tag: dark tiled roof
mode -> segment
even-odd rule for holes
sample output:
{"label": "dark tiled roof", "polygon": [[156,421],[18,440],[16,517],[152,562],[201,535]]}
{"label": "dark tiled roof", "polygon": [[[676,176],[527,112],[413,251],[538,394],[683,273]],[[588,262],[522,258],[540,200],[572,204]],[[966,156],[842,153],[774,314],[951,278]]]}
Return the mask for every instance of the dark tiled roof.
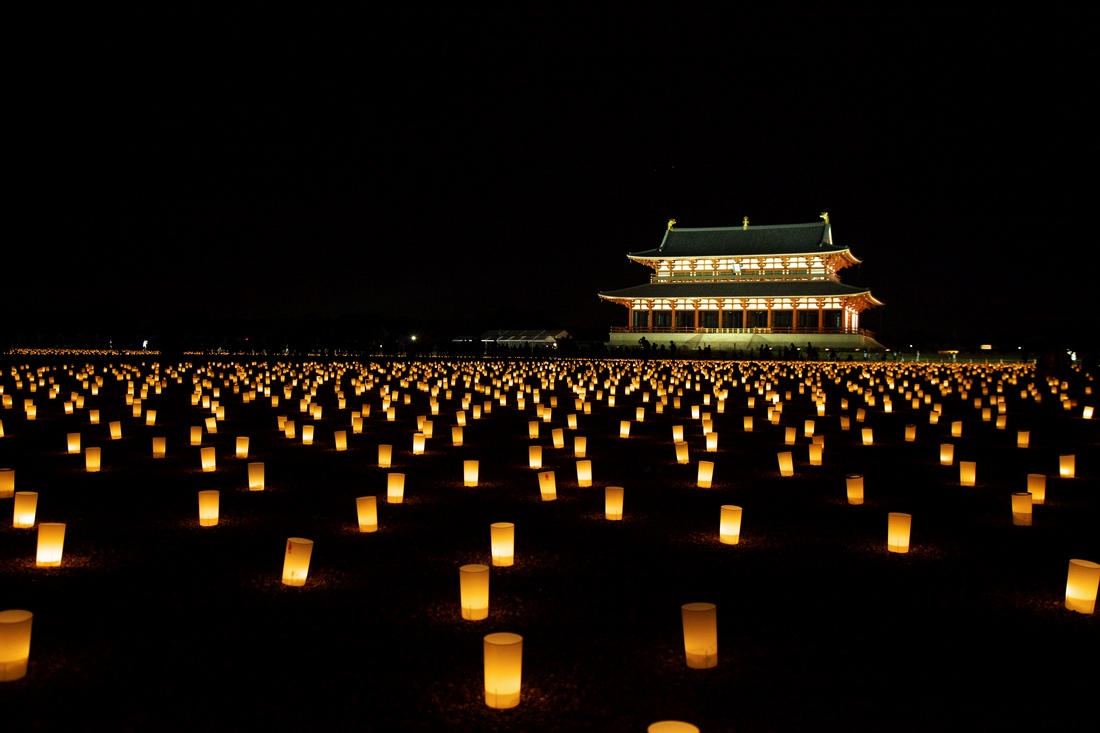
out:
{"label": "dark tiled roof", "polygon": [[772,281],[709,283],[651,283],[599,294],[604,297],[613,298],[691,298],[776,297],[845,296],[864,294],[870,295],[869,289],[853,286],[830,280],[815,281]]}
{"label": "dark tiled roof", "polygon": [[847,248],[828,244],[828,226],[823,222],[815,223],[767,226],[751,226],[747,229],[740,227],[674,229],[667,231],[661,246],[656,249],[630,253],[631,257],[681,257],[775,255],[823,252],[844,252]]}

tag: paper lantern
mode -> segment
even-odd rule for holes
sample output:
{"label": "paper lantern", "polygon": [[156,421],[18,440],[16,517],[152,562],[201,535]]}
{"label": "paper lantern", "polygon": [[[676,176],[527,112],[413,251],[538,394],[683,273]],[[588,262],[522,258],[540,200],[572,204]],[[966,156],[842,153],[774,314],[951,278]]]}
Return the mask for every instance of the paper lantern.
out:
{"label": "paper lantern", "polygon": [[1011,502],[1013,518],[1013,524],[1019,526],[1032,526],[1032,510],[1033,498],[1031,494],[1027,492],[1021,493],[1013,493],[1011,497]]}
{"label": "paper lantern", "polygon": [[847,500],[850,505],[859,505],[863,503],[864,499],[864,477],[860,474],[846,474],[846,484]]}
{"label": "paper lantern", "polygon": [[346,431],[335,431],[334,435],[335,451],[347,451],[347,435]]}
{"label": "paper lantern", "polygon": [[962,421],[953,421],[951,424],[951,433],[952,437],[961,437],[962,433]]}
{"label": "paper lantern", "polygon": [[246,459],[248,455],[250,441],[248,437],[241,436],[236,438],[235,443],[235,454],[238,459]]}
{"label": "paper lantern", "polygon": [[753,416],[743,416],[743,430],[746,432],[753,432]]}
{"label": "paper lantern", "polygon": [[8,468],[0,468],[0,499],[11,498],[14,496],[15,479],[15,470]]}
{"label": "paper lantern", "polygon": [[536,421],[528,421],[528,437],[533,440],[538,439],[539,435],[539,421],[535,420]]}
{"label": "paper lantern", "polygon": [[639,422],[643,422],[645,415],[645,407],[636,407],[635,420]]}
{"label": "paper lantern", "polygon": [[722,505],[720,517],[720,542],[724,544],[738,544],[740,533],[742,517],[742,507],[731,505]]}
{"label": "paper lantern", "polygon": [[492,564],[501,567],[514,565],[514,524],[507,522],[499,522],[491,524],[491,542]]}
{"label": "paper lantern", "polygon": [[80,452],[81,435],[78,431],[77,433],[67,433],[67,449],[69,454],[79,454]]}
{"label": "paper lantern", "polygon": [[460,566],[460,601],[462,618],[466,620],[482,620],[488,617],[489,597],[489,566],[482,564],[469,564]]}
{"label": "paper lantern", "polygon": [[972,461],[959,461],[960,477],[960,485],[970,487],[975,486],[976,474],[976,462]]}
{"label": "paper lantern", "polygon": [[578,486],[583,487],[590,487],[592,484],[592,464],[591,460],[578,460],[576,463]]}
{"label": "paper lantern", "polygon": [[905,438],[904,438],[906,442],[914,442],[916,439],[916,425],[909,424],[905,428]]}
{"label": "paper lantern", "polygon": [[296,435],[296,426],[295,421],[290,420],[286,420],[284,424],[284,436],[288,439],[294,439]]}
{"label": "paper lantern", "polygon": [[248,465],[248,487],[250,491],[262,491],[265,487],[265,470],[263,462],[250,462]]}
{"label": "paper lantern", "polygon": [[863,428],[861,432],[862,434],[862,445],[873,445],[873,428]]}
{"label": "paper lantern", "polygon": [[815,420],[804,420],[804,437],[813,437],[815,428]]}
{"label": "paper lantern", "polygon": [[314,542],[308,539],[292,537],[288,538],[284,558],[284,565],[282,575],[282,583],[289,586],[302,587],[306,582]]}
{"label": "paper lantern", "polygon": [[682,721],[668,720],[654,722],[647,727],[647,733],[700,733],[700,729],[696,726]]}
{"label": "paper lantern", "polygon": [[425,445],[425,434],[421,432],[418,432],[413,434],[413,447],[412,451],[413,455],[421,455],[424,453]]}
{"label": "paper lantern", "polygon": [[1031,494],[1033,505],[1039,505],[1044,504],[1045,500],[1046,476],[1043,474],[1027,474],[1027,491]]}
{"label": "paper lantern", "polygon": [[359,531],[362,533],[369,533],[376,532],[378,528],[377,507],[376,496],[364,496],[356,498],[356,503]]}
{"label": "paper lantern", "polygon": [[464,472],[464,486],[469,487],[475,487],[478,485],[479,465],[479,460],[466,460],[463,462]]}
{"label": "paper lantern", "polygon": [[1059,455],[1059,474],[1061,478],[1075,478],[1075,455]]}
{"label": "paper lantern", "polygon": [[38,496],[37,492],[24,492],[16,491],[14,495],[13,528],[32,528],[35,522],[36,510]]}
{"label": "paper lantern", "polygon": [[1082,559],[1070,559],[1067,580],[1065,604],[1067,609],[1085,614],[1090,614],[1094,612],[1096,599],[1100,582],[1100,564]]}
{"label": "paper lantern", "polygon": [[389,468],[391,464],[392,450],[392,445],[378,445],[378,464],[380,468]]}
{"label": "paper lantern", "polygon": [[387,502],[393,504],[403,503],[403,497],[405,474],[401,473],[391,473],[387,475]]}
{"label": "paper lantern", "polygon": [[452,445],[458,447],[463,446],[463,427],[459,426],[453,426],[451,429]]}
{"label": "paper lantern", "polygon": [[66,525],[62,523],[50,523],[44,522],[39,524],[36,563],[37,567],[60,567],[62,558],[65,530]]}
{"label": "paper lantern", "polygon": [[219,491],[215,490],[205,490],[198,492],[199,514],[199,524],[204,527],[215,526],[218,524],[219,514]]}
{"label": "paper lantern", "polygon": [[940,444],[940,461],[941,465],[953,465],[953,444]]}
{"label": "paper lantern", "polygon": [[556,483],[555,474],[552,470],[538,473],[539,480],[540,494],[543,501],[551,501],[556,499]]}
{"label": "paper lantern", "polygon": [[818,466],[822,465],[822,460],[823,446],[819,443],[813,443],[809,445],[809,462],[811,466]]}
{"label": "paper lantern", "polygon": [[689,450],[687,442],[681,440],[674,443],[677,462],[680,464],[687,464],[689,461]]}
{"label": "paper lantern", "polygon": [[577,414],[567,414],[567,425],[568,429],[573,430],[577,429]]}
{"label": "paper lantern", "polygon": [[146,426],[154,426],[156,422],[156,414],[157,414],[155,410],[148,410],[146,413]]}
{"label": "paper lantern", "polygon": [[840,416],[840,428],[842,431],[846,431],[850,430],[850,416]]}
{"label": "paper lantern", "polygon": [[212,435],[217,433],[217,417],[207,417],[204,422],[206,432]]}
{"label": "paper lantern", "polygon": [[542,446],[529,446],[528,450],[529,456],[529,467],[532,469],[539,470],[542,466]]}
{"label": "paper lantern", "polygon": [[785,431],[785,444],[789,445],[793,445],[796,440],[796,428],[792,427],[788,427]]}
{"label": "paper lantern", "polygon": [[1094,410],[1094,406],[1084,406],[1082,412],[1082,418],[1087,420],[1093,418]]}
{"label": "paper lantern", "polygon": [[362,434],[363,418],[357,415],[353,415],[351,420],[352,430],[353,434]]}
{"label": "paper lantern", "polygon": [[25,416],[28,421],[32,421],[36,420],[37,407],[32,403],[25,406]]}
{"label": "paper lantern", "polygon": [[624,487],[608,486],[605,489],[605,518],[614,521],[622,520],[623,512]]}
{"label": "paper lantern", "polygon": [[864,408],[858,408],[856,414],[856,422],[860,423],[864,422],[865,418],[866,412]]}
{"label": "paper lantern", "polygon": [[456,414],[456,424],[461,427],[466,425],[466,416],[465,411],[458,411]]}
{"label": "paper lantern", "polygon": [[896,553],[908,553],[909,549],[911,522],[911,514],[891,512],[888,516],[888,551]]}
{"label": "paper lantern", "polygon": [[1017,436],[1017,448],[1029,448],[1030,433],[1029,431],[1018,431]]}
{"label": "paper lantern", "polygon": [[712,603],[690,603],[682,606],[682,621],[687,667],[694,669],[714,668],[717,664],[717,638],[716,605]]}
{"label": "paper lantern", "polygon": [[89,410],[89,424],[100,424],[100,415],[99,410]]}
{"label": "paper lantern", "polygon": [[777,454],[780,473],[781,477],[788,477],[793,476],[793,454],[790,452],[781,452]]}
{"label": "paper lantern", "polygon": [[212,472],[216,470],[215,447],[205,447],[200,449],[201,455],[201,464],[203,472]]}
{"label": "paper lantern", "polygon": [[190,428],[190,442],[192,446],[197,446],[201,445],[203,428],[200,426],[194,426]]}
{"label": "paper lantern", "polygon": [[22,678],[27,674],[33,614],[25,610],[0,610],[0,681],[14,681]]}
{"label": "paper lantern", "polygon": [[314,436],[314,425],[304,425],[302,432],[302,441],[304,445],[312,445],[313,440]]}
{"label": "paper lantern", "polygon": [[701,488],[711,488],[713,476],[714,463],[710,461],[705,461],[701,460],[699,463],[697,477],[697,486]]}
{"label": "paper lantern", "polygon": [[109,425],[110,438],[113,440],[117,440],[121,438],[121,422],[117,421],[111,421]]}
{"label": "paper lantern", "polygon": [[520,703],[522,668],[522,636],[513,633],[499,632],[484,636],[484,676],[486,704],[491,708],[502,709],[515,707]]}
{"label": "paper lantern", "polygon": [[628,420],[620,421],[619,436],[621,438],[629,438],[630,432],[630,428],[631,422]]}

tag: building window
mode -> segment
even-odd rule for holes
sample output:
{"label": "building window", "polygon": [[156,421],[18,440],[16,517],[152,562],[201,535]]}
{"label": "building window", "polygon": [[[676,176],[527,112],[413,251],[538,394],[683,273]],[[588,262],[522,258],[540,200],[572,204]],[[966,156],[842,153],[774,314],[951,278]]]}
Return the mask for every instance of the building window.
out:
{"label": "building window", "polygon": [[695,328],[695,311],[678,311],[676,314],[676,324],[677,328]]}
{"label": "building window", "polygon": [[660,328],[669,328],[671,325],[671,311],[654,311],[654,326]]}
{"label": "building window", "polygon": [[748,311],[747,313],[749,325],[747,326],[750,328],[766,328],[768,325],[768,311],[756,311]]}
{"label": "building window", "polygon": [[633,328],[649,328],[649,312],[645,310],[633,310],[632,322]]}
{"label": "building window", "polygon": [[823,316],[822,327],[827,330],[841,330],[843,321],[841,310],[823,310]]}
{"label": "building window", "polygon": [[790,329],[793,324],[793,311],[787,310],[773,310],[772,323],[773,328],[780,329]]}
{"label": "building window", "polygon": [[743,328],[742,321],[743,318],[742,311],[727,311],[722,313],[722,328]]}
{"label": "building window", "polygon": [[819,311],[815,310],[798,311],[797,318],[798,328],[806,330],[816,330],[818,327],[818,317]]}
{"label": "building window", "polygon": [[704,328],[718,328],[718,311],[707,310],[705,311],[700,311],[700,325]]}

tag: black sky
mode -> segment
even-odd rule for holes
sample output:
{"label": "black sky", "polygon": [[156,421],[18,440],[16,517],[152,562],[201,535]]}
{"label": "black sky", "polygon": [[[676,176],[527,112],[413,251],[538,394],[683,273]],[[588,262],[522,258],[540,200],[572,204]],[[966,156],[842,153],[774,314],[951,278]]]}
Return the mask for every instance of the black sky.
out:
{"label": "black sky", "polygon": [[56,10],[31,29],[12,109],[19,125],[9,141],[14,177],[3,322],[74,328],[124,316],[155,331],[158,317],[267,317],[405,314],[424,319],[481,318],[509,328],[548,325],[600,331],[626,320],[621,308],[599,302],[596,293],[644,282],[649,272],[628,262],[625,253],[655,247],[670,216],[686,227],[806,222],[830,210],[836,239],[865,263],[841,273],[845,281],[868,286],[887,306],[866,319],[887,340],[941,336],[992,340],[1072,334],[1065,319],[1087,319],[1096,248],[1090,242],[1096,144],[1088,101],[1096,91],[1096,51],[1084,36],[1090,18],[1047,11],[830,13],[782,6],[777,10],[569,12],[541,3],[504,12],[481,8],[410,5],[401,11],[276,13],[258,3],[210,14],[156,10],[80,18]]}

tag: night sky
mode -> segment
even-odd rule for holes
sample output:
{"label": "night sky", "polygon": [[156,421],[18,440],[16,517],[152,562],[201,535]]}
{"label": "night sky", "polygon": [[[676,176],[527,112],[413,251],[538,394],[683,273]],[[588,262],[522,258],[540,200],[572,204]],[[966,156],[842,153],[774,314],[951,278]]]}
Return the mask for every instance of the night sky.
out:
{"label": "night sky", "polygon": [[598,335],[627,315],[595,294],[645,282],[650,272],[624,255],[657,246],[669,217],[684,227],[810,222],[829,210],[836,239],[865,263],[841,272],[844,282],[868,286],[886,306],[866,314],[864,323],[894,348],[909,340],[1038,341],[1073,338],[1096,320],[1089,293],[1098,259],[1090,222],[1096,202],[1096,134],[1086,99],[1096,94],[1097,51],[1085,38],[1089,17],[1017,11],[863,14],[788,9],[708,14],[686,9],[563,12],[550,3],[502,11],[464,5],[443,9],[412,3],[403,11],[276,14],[260,3],[213,15],[159,10],[76,17],[54,10],[30,26],[9,113],[19,131],[8,135],[12,179],[0,317],[7,331],[93,330],[105,322],[156,332],[166,320],[379,317],[520,328],[551,326]]}

